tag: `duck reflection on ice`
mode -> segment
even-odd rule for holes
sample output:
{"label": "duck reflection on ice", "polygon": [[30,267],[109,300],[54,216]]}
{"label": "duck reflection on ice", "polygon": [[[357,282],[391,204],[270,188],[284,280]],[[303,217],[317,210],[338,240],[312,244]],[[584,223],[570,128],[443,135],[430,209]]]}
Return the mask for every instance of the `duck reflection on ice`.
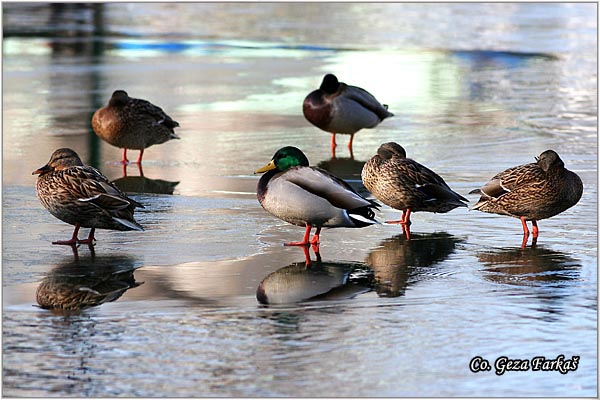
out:
{"label": "duck reflection on ice", "polygon": [[321,168],[344,180],[363,197],[371,195],[362,183],[361,176],[362,171],[365,161],[359,161],[352,158],[330,158],[332,159],[320,161],[317,165],[317,167]]}
{"label": "duck reflection on ice", "polygon": [[485,265],[484,276],[488,280],[504,284],[523,286],[532,286],[561,285],[568,281],[578,279],[581,265],[577,260],[561,252],[547,249],[542,246],[533,246],[524,248],[508,248],[479,252],[477,256],[480,262]]}
{"label": "duck reflection on ice", "polygon": [[485,279],[500,284],[530,289],[518,290],[515,295],[535,296],[541,302],[535,306],[537,317],[545,321],[554,322],[559,320],[558,315],[564,313],[564,299],[572,294],[569,282],[578,283],[581,265],[577,260],[563,253],[547,249],[542,246],[534,246],[523,248],[510,248],[481,252],[477,256],[480,262],[484,264],[483,275]]}
{"label": "duck reflection on ice", "polygon": [[446,259],[450,254],[454,252],[457,244],[464,241],[445,232],[439,232],[430,234],[412,234],[410,240],[403,235],[398,235],[385,240],[367,256],[366,263],[374,272],[374,283],[375,289],[379,296],[386,297],[395,297],[403,295],[408,286],[414,283],[428,274],[432,273],[432,267]]}
{"label": "duck reflection on ice", "polygon": [[120,190],[126,193],[133,193],[166,194],[172,195],[179,182],[168,181],[160,179],[151,179],[144,176],[143,170],[141,165],[138,165],[140,176],[128,176],[126,170],[127,167],[124,163],[123,168],[123,177],[117,179],[112,181]]}
{"label": "duck reflection on ice", "polygon": [[263,304],[286,304],[304,301],[321,300],[347,299],[371,290],[369,286],[364,284],[365,279],[362,272],[366,269],[363,263],[323,262],[318,252],[316,252],[316,261],[311,261],[308,247],[303,247],[305,254],[305,261],[293,263],[274,272],[265,277],[259,285],[256,294],[257,300]]}
{"label": "duck reflection on ice", "polygon": [[78,257],[74,260],[59,264],[50,271],[37,288],[36,295],[37,302],[41,308],[52,310],[58,314],[78,311],[117,300],[129,289],[135,288],[144,282],[136,282],[134,276],[134,260],[128,257],[121,256],[99,257],[90,256],[88,257]]}

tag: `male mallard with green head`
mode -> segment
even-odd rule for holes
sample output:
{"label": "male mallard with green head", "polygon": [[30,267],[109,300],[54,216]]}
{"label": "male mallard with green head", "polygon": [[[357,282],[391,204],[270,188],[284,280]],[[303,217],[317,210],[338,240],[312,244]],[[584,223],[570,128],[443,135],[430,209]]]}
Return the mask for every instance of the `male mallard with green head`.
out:
{"label": "male mallard with green head", "polygon": [[310,93],[303,102],[303,112],[306,119],[319,128],[332,134],[331,141],[332,157],[335,157],[335,137],[336,133],[351,135],[348,147],[352,155],[352,144],[354,134],[364,128],[373,128],[386,118],[393,116],[387,109],[387,105],[383,105],[371,94],[362,88],[339,82],[336,76],[328,73],[323,79],[320,88]]}
{"label": "male mallard with green head", "polygon": [[472,194],[481,194],[480,199],[471,209],[484,212],[512,216],[521,220],[523,229],[523,247],[527,243],[529,232],[526,221],[532,221],[533,245],[537,240],[539,233],[537,221],[555,216],[573,206],[581,199],[583,192],[583,185],[579,176],[573,172],[566,169],[564,163],[556,152],[552,150],[546,150],[537,157],[535,163],[530,163],[507,169],[497,174],[483,186],[470,192]]}
{"label": "male mallard with green head", "polygon": [[468,200],[452,190],[440,176],[433,171],[413,160],[406,157],[406,152],[403,147],[393,142],[381,144],[376,155],[366,162],[363,168],[361,176],[364,185],[378,200],[395,209],[402,210],[401,221],[387,221],[387,223],[399,223],[403,225],[403,230],[409,235],[410,216],[411,212],[422,211],[441,213],[445,213],[457,207],[465,207]]}
{"label": "male mallard with green head", "polygon": [[97,110],[92,117],[92,128],[97,135],[109,144],[123,149],[122,163],[128,163],[126,155],[127,149],[138,149],[140,153],[136,163],[141,164],[143,153],[146,148],[156,144],[160,144],[172,139],[180,139],[175,133],[174,128],[179,126],[179,123],[166,114],[161,108],[143,99],[130,98],[124,90],[116,90],[113,94],[107,105]]}
{"label": "male mallard with green head", "polygon": [[[256,171],[256,173],[265,173],[260,179],[257,186],[257,197],[262,207],[271,214],[291,224],[306,227],[304,238],[301,242],[291,242],[284,245],[293,245],[306,246],[310,244],[318,245],[320,232],[322,227],[339,227],[356,228],[368,226],[376,223],[373,209],[377,208],[378,204],[362,197],[353,190],[346,182],[324,170],[316,167],[310,167],[308,160],[302,151],[296,147],[288,146],[278,150],[268,164]],[[309,241],[311,227],[316,227],[316,232]]]}
{"label": "male mallard with green head", "polygon": [[[57,218],[71,225],[76,225],[71,240],[53,242],[53,244],[62,244],[73,245],[79,243],[93,244],[95,228],[124,231],[135,230],[143,231],[143,227],[134,220],[134,208],[143,206],[125,195],[100,172],[91,166],[85,166],[75,151],[67,148],[62,148],[55,151],[47,164],[31,173],[39,175],[37,179],[37,194],[41,202],[48,211]],[[91,228],[88,238],[80,241],[77,236],[80,227]]]}

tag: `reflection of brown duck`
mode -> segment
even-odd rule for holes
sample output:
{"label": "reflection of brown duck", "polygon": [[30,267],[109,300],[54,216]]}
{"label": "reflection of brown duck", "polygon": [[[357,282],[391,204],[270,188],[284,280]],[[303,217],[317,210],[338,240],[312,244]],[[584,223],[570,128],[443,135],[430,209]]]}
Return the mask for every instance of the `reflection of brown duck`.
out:
{"label": "reflection of brown duck", "polygon": [[417,280],[419,275],[425,275],[432,270],[422,270],[446,259],[455,249],[462,240],[446,233],[441,232],[425,235],[413,234],[410,241],[401,234],[385,240],[368,255],[365,262],[374,271],[375,287],[379,295],[393,297],[402,295],[410,283]]}
{"label": "reflection of brown duck", "polygon": [[481,252],[477,254],[479,261],[485,265],[485,278],[491,281],[504,284],[528,286],[556,282],[572,280],[578,277],[581,266],[576,260],[565,254],[538,246],[523,248],[511,248]]}
{"label": "reflection of brown duck", "polygon": [[133,263],[131,259],[123,257],[106,257],[97,259],[93,257],[88,257],[59,265],[49,272],[37,288],[36,295],[37,302],[41,308],[53,310],[57,312],[68,311],[77,311],[114,301],[120,297],[129,289],[138,286],[142,283],[135,281]]}
{"label": "reflection of brown duck", "polygon": [[257,300],[263,304],[281,304],[298,302],[308,300],[318,300],[346,298],[350,298],[362,292],[371,290],[367,287],[354,283],[349,278],[351,272],[361,266],[359,263],[322,262],[317,253],[317,261],[311,261],[297,262],[282,268],[270,274],[261,281],[256,293]]}

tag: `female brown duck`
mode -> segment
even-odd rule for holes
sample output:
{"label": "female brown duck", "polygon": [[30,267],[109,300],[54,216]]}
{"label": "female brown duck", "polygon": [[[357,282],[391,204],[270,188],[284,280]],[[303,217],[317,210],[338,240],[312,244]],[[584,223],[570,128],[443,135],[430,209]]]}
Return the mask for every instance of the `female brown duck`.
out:
{"label": "female brown duck", "polygon": [[441,177],[433,171],[413,160],[406,157],[406,153],[403,147],[393,142],[381,144],[376,155],[366,162],[362,171],[362,179],[365,186],[378,200],[391,207],[402,211],[401,221],[387,221],[387,223],[400,223],[408,239],[410,236],[410,212],[423,211],[441,213],[445,213],[457,207],[465,207],[468,200],[452,190]]}
{"label": "female brown duck", "polygon": [[117,90],[113,94],[107,105],[97,110],[92,117],[92,127],[95,133],[105,141],[112,145],[123,149],[122,163],[128,163],[126,153],[128,148],[141,150],[136,163],[141,164],[144,149],[156,144],[160,144],[172,139],[180,139],[174,132],[174,128],[179,126],[179,123],[166,114],[161,108],[143,99],[130,98],[124,90]]}
{"label": "female brown duck", "polygon": [[533,244],[535,244],[539,233],[537,221],[555,216],[573,206],[580,200],[583,192],[583,185],[579,176],[565,168],[564,163],[556,152],[552,150],[546,150],[536,159],[536,163],[532,163],[510,168],[497,174],[480,189],[475,189],[469,193],[481,194],[481,197],[472,209],[490,213],[512,216],[521,220],[524,233],[522,247],[526,245],[529,233],[526,221],[532,221]]}
{"label": "female brown duck", "polygon": [[[62,148],[55,151],[46,165],[36,170],[31,174],[38,174],[37,183],[37,194],[41,202],[48,211],[59,219],[76,227],[70,240],[53,242],[53,244],[62,244],[73,245],[79,243],[93,244],[95,228],[124,231],[133,230],[143,231],[142,226],[137,223],[133,216],[135,207],[144,207],[125,195],[100,172],[91,166],[85,166],[75,151],[67,148]],[[78,240],[78,232],[80,227],[91,228],[88,238],[84,240]]]}

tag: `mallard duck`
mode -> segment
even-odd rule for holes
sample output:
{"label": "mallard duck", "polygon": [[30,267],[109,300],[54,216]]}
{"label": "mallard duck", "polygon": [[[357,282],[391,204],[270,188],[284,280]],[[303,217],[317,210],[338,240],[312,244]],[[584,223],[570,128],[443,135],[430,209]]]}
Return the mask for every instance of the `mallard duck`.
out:
{"label": "mallard duck", "polygon": [[[133,216],[135,207],[144,207],[125,195],[100,172],[91,166],[85,166],[75,151],[68,148],[61,148],[52,153],[49,163],[31,173],[39,175],[37,179],[37,194],[41,202],[48,211],[57,218],[71,225],[76,225],[71,240],[53,242],[53,244],[62,244],[73,245],[79,243],[93,244],[94,239],[95,228],[116,230],[123,231],[134,230],[143,231],[142,226],[137,223]],[[91,228],[88,239],[84,240],[79,240],[77,235],[80,227]]]}
{"label": "mallard duck", "polygon": [[483,186],[470,192],[472,194],[481,194],[480,199],[471,209],[484,212],[512,216],[521,220],[523,229],[523,246],[527,243],[529,232],[526,221],[532,221],[533,242],[536,242],[539,232],[537,221],[555,216],[573,206],[581,199],[583,191],[583,185],[579,176],[565,168],[564,163],[556,152],[552,150],[546,150],[537,157],[535,163],[530,163],[507,169],[497,174]]}
{"label": "mallard duck", "polygon": [[411,212],[422,211],[441,213],[445,213],[457,207],[465,207],[468,200],[452,190],[441,177],[431,170],[415,161],[406,157],[406,153],[403,147],[393,142],[381,144],[375,156],[364,164],[361,176],[364,185],[378,200],[395,209],[402,210],[402,218],[398,221],[387,221],[387,223],[398,223],[403,225],[403,230],[409,235],[408,227],[411,223],[410,218]]}
{"label": "mallard duck", "polygon": [[113,94],[107,105],[97,110],[92,117],[92,128],[97,135],[109,144],[123,149],[122,163],[128,163],[126,153],[128,148],[140,150],[139,156],[136,163],[141,164],[143,154],[145,149],[156,144],[160,144],[172,139],[180,139],[174,132],[174,128],[179,126],[179,123],[166,114],[161,108],[143,99],[130,98],[124,90],[116,90]]}
{"label": "mallard duck", "polygon": [[327,74],[323,79],[320,88],[310,93],[303,102],[303,112],[306,119],[312,124],[325,131],[332,133],[331,140],[332,157],[335,157],[335,150],[336,144],[335,137],[336,133],[351,134],[348,146],[352,155],[352,144],[354,134],[364,128],[373,128],[385,119],[394,115],[387,110],[388,106],[380,104],[375,97],[361,87],[351,86],[339,81],[335,75]]}
{"label": "mallard duck", "polygon": [[[278,218],[294,225],[306,227],[304,238],[299,242],[289,242],[284,245],[306,246],[309,244],[318,245],[320,232],[322,227],[341,227],[356,228],[368,226],[376,223],[373,209],[377,208],[378,204],[362,197],[353,190],[347,183],[326,171],[316,167],[310,167],[308,159],[301,150],[295,147],[288,146],[278,150],[268,164],[256,171],[256,173],[265,173],[260,179],[257,186],[257,198],[264,209]],[[312,227],[317,227],[313,238],[309,241],[310,232]]]}
{"label": "mallard duck", "polygon": [[76,311],[81,310],[117,300],[129,289],[139,286],[144,282],[136,282],[134,277],[133,270],[127,270],[118,272],[107,270],[106,272],[92,275],[70,275],[50,274],[41,282],[36,291],[36,301],[41,308],[59,311]]}

